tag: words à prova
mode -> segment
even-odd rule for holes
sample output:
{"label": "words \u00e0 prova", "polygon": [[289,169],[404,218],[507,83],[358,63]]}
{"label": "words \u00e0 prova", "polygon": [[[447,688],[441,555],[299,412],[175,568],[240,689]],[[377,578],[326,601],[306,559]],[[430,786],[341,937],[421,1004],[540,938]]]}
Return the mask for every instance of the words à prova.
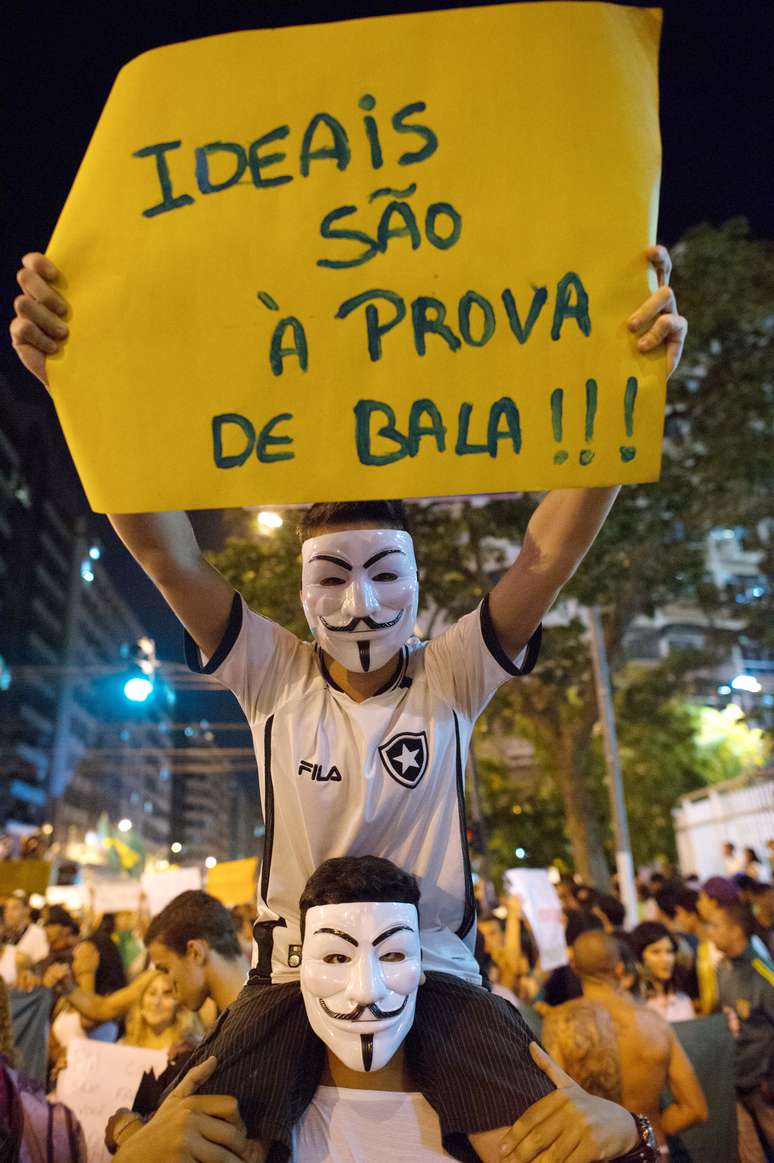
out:
{"label": "words \u00e0 prova", "polygon": [[[276,172],[277,166],[286,171],[294,167],[285,148],[272,148],[291,136],[290,125],[284,124],[275,127],[246,144],[230,140],[216,140],[194,148],[193,174],[199,194],[208,195],[220,193],[242,181],[246,172],[255,188],[270,188],[288,184],[296,179],[294,173]],[[310,177],[313,163],[333,161],[337,170],[346,171],[352,159],[353,147],[347,127],[341,119],[328,112],[317,112],[310,117],[303,131],[298,149],[298,173],[303,178]],[[387,160],[401,166],[418,164],[430,158],[438,148],[438,137],[432,128],[416,119],[428,108],[422,100],[410,102],[393,112],[389,119],[392,132],[397,135],[401,146],[406,146],[405,135],[414,135],[416,148],[398,151],[393,148]],[[154,162],[161,201],[142,210],[143,217],[151,218],[193,204],[196,200],[188,192],[174,191],[169,156],[182,148],[182,139],[152,143],[134,151],[132,156],[139,159],[150,159]],[[364,94],[357,103],[363,112],[362,129],[369,164],[374,171],[385,165],[384,147],[385,133],[374,113],[377,100],[370,94]]]}
{"label": "words \u00e0 prova", "polygon": [[[408,304],[398,292],[385,289],[370,289],[344,301],[337,309],[335,318],[342,321],[359,308],[364,307],[366,345],[370,361],[377,362],[383,357],[383,338],[410,316],[411,337],[416,355],[425,356],[427,352],[427,335],[433,335],[452,352],[458,352],[463,345],[474,348],[484,348],[494,336],[497,326],[497,314],[493,302],[478,291],[469,290],[459,297],[456,307],[456,319],[449,321],[446,304],[437,296],[419,295]],[[559,341],[565,321],[573,320],[582,335],[588,339],[592,329],[588,294],[581,278],[570,270],[557,281],[550,331],[551,341]],[[275,325],[270,341],[269,362],[274,376],[283,375],[288,358],[304,373],[310,364],[306,330],[297,316],[286,316]],[[531,285],[531,301],[523,319],[511,288],[505,288],[500,296],[507,326],[520,345],[527,343],[549,297],[547,287]],[[258,298],[266,301],[265,293],[259,293]]]}

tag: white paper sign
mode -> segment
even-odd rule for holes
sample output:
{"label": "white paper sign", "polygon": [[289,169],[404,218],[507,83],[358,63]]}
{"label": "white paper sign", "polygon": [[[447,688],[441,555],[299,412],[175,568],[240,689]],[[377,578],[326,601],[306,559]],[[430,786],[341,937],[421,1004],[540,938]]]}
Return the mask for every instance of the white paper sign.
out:
{"label": "white paper sign", "polygon": [[150,1050],[77,1038],[70,1042],[67,1051],[67,1065],[58,1078],[56,1097],[72,1109],[80,1121],[86,1138],[88,1163],[111,1163],[112,1158],[104,1144],[105,1128],[110,1117],[120,1107],[131,1107],[143,1073],[153,1068],[157,1076],[167,1067],[167,1053],[163,1050]]}
{"label": "white paper sign", "polygon": [[546,869],[513,869],[504,873],[504,884],[509,895],[517,896],[521,899],[523,912],[531,927],[539,948],[541,966],[542,970],[550,970],[567,964],[564,922],[560,901]]}
{"label": "white paper sign", "polygon": [[147,908],[151,918],[159,912],[173,899],[181,893],[190,890],[200,890],[202,886],[202,876],[199,868],[180,868],[156,873],[144,873],[141,879],[142,888],[147,898]]}
{"label": "white paper sign", "polygon": [[138,909],[142,889],[139,881],[94,881],[94,911],[99,914],[107,912],[134,911]]}
{"label": "white paper sign", "polygon": [[87,885],[65,885],[63,886],[49,886],[46,890],[46,900],[49,905],[59,905],[72,913],[86,907],[87,901]]}

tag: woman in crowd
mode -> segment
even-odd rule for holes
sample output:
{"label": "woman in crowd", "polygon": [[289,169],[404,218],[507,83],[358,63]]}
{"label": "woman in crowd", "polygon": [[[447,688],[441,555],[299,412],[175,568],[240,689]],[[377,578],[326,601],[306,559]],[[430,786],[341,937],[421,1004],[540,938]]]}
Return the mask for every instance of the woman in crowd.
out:
{"label": "woman in crowd", "polygon": [[123,1044],[145,1048],[169,1050],[183,1043],[195,1045],[203,1034],[203,1027],[198,1017],[179,1002],[174,996],[171,984],[165,975],[157,973],[149,977],[138,999],[131,1008],[126,1019],[126,1034],[121,1040]]}
{"label": "woman in crowd", "polygon": [[688,995],[679,988],[679,976],[676,972],[676,960],[677,946],[674,938],[665,925],[658,922],[642,922],[626,938],[639,963],[640,971],[640,992],[647,1004],[668,1021],[675,1022],[689,1020],[695,1017],[694,1007]]}
{"label": "woman in crowd", "polygon": [[747,846],[744,850],[744,865],[743,870],[744,874],[755,881],[759,881],[762,876],[762,864],[755,850]]}

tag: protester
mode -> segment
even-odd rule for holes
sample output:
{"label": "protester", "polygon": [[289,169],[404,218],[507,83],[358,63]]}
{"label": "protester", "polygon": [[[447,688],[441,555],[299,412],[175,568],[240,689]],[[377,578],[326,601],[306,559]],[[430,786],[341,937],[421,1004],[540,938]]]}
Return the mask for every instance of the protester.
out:
{"label": "protester", "polygon": [[[551,1010],[544,1020],[542,1036],[546,1051],[587,1091],[623,1105],[628,1111],[645,1113],[655,1128],[660,1147],[665,1148],[667,1136],[675,1136],[688,1127],[708,1118],[707,1104],[690,1062],[668,1023],[646,1006],[638,1005],[620,984],[625,971],[618,940],[597,930],[580,934],[574,945],[574,965],[582,984],[583,996]],[[661,1094],[668,1087],[673,1100],[661,1110]]]}
{"label": "protester", "polygon": [[121,1040],[123,1044],[150,1049],[169,1049],[181,1043],[188,1043],[191,1048],[201,1039],[204,1031],[198,1017],[175,996],[173,987],[166,974],[157,972],[149,978],[138,999],[131,1008],[126,1019],[126,1032]]}
{"label": "protester", "polygon": [[540,1013],[546,1014],[546,1007],[555,1007],[575,998],[582,996],[581,982],[573,967],[573,949],[576,941],[582,933],[590,931],[600,931],[604,928],[602,920],[592,912],[585,909],[578,909],[570,912],[565,928],[565,936],[568,964],[558,967],[551,972],[538,994],[536,1007]]}
{"label": "protester", "polygon": [[705,1016],[714,1012],[718,1005],[717,975],[716,970],[720,955],[715,946],[708,940],[706,923],[702,919],[699,913],[699,891],[688,888],[684,888],[677,892],[675,915],[676,922],[682,932],[696,940],[695,965],[696,982],[698,990],[698,1010]]}
{"label": "protester", "polygon": [[147,968],[148,959],[146,950],[139,931],[137,913],[129,910],[121,910],[114,913],[115,925],[112,938],[118,949],[125,975],[128,984]]}
{"label": "protester", "polygon": [[743,859],[737,855],[735,846],[731,841],[726,841],[723,845],[723,852],[724,874],[726,878],[731,878],[743,869]]}
{"label": "protester", "polygon": [[111,913],[105,913],[98,926],[76,948],[73,963],[73,974],[80,987],[103,996],[126,987],[127,983],[126,977],[118,948],[112,939],[115,929],[115,916]]}
{"label": "protester", "polygon": [[[618,492],[614,489],[558,490],[543,499],[530,520],[519,555],[481,604],[437,639],[422,644],[411,637],[419,601],[414,547],[399,506],[383,502],[314,505],[302,521],[302,602],[318,647],[313,648],[254,612],[202,556],[185,513],[111,515],[113,526],[188,629],[187,656],[193,671],[209,673],[236,694],[253,727],[267,819],[257,925],[258,964],[238,1020],[261,1029],[273,996],[264,985],[285,983],[297,976],[300,960],[297,900],[305,880],[324,858],[338,852],[345,833],[349,850],[377,852],[422,871],[426,963],[478,990],[481,978],[474,958],[475,914],[462,808],[462,778],[473,724],[499,685],[532,669],[538,655],[541,620],[588,551]],[[60,274],[43,255],[27,255],[18,277],[23,290],[11,330],[20,359],[47,386],[44,355],[57,345],[46,334],[63,337],[59,315],[67,305],[50,285]],[[646,251],[657,270],[661,289],[643,302],[630,322],[666,350],[668,375],[679,362],[687,326],[668,287],[671,260],[662,246]],[[259,1068],[269,1068],[256,1038],[244,1039],[232,1013],[221,1022],[218,1074],[202,1084],[206,1089],[251,1087]],[[525,1077],[537,1088],[546,1081],[526,1058],[500,1082],[513,1086],[507,1123],[521,1112]],[[465,1096],[464,1116],[473,1127],[492,1114],[473,1085]],[[317,795],[319,756],[325,756],[328,797]],[[275,1127],[266,1111],[267,1126],[247,1126],[253,1136],[273,1137]],[[481,1043],[472,1063],[485,1059],[489,1049],[482,1022]],[[287,1047],[288,1068],[298,1066],[291,1047]],[[358,771],[359,779],[342,778],[341,769]],[[245,1050],[239,1058],[230,1053],[238,1040]]]}
{"label": "protester", "polygon": [[755,885],[751,895],[751,907],[760,935],[765,943],[770,955],[774,956],[774,884],[767,882],[762,882]]}
{"label": "protester", "polygon": [[744,848],[743,866],[741,870],[754,881],[760,881],[763,871],[763,867],[759,857],[754,849],[750,847]]}
{"label": "protester", "polygon": [[232,907],[231,912],[236,932],[245,957],[251,960],[253,944],[253,926],[255,919],[255,907],[250,904],[243,904]]}
{"label": "protester", "polygon": [[8,985],[14,985],[17,978],[17,966],[28,969],[48,956],[49,948],[45,932],[42,926],[34,923],[31,918],[29,899],[26,893],[17,889],[6,900],[3,911],[3,926],[2,941],[6,948],[0,961],[0,973]]}
{"label": "protester", "polygon": [[[413,1011],[444,1001],[422,973],[418,920],[419,889],[416,880],[384,859],[365,857],[328,860],[310,879],[299,904],[303,947],[301,985],[274,992],[274,1061],[289,1030],[298,1027],[302,1057],[307,1066],[300,1084],[309,1097],[288,1090],[281,1075],[268,1073],[263,1081],[267,1104],[279,1120],[296,1127],[289,1146],[294,1163],[324,1158],[368,1159],[372,1163],[398,1158],[420,1163],[456,1154],[464,1141],[457,1129],[445,1130],[460,1100],[455,1096],[451,1110],[437,1095],[435,1111],[423,1096],[421,1078],[429,1068],[426,1045],[416,1034]],[[628,1124],[620,1107],[586,1095],[535,1047],[531,1053],[559,1088],[531,1106],[528,1121],[509,1130],[505,1147],[521,1142],[530,1128],[533,1139],[543,1135],[543,1146],[563,1148],[558,1158],[588,1160],[616,1155],[615,1140],[641,1138],[645,1127]],[[465,1045],[475,1038],[474,1025],[486,1011],[491,1056],[509,1054],[513,1009],[503,1001],[483,1008],[472,993],[464,1021],[457,1023],[456,1035]],[[176,1115],[169,1098],[144,1128],[112,1119],[111,1134],[119,1143],[118,1163],[148,1158],[156,1131]],[[501,1158],[501,1135],[488,1132],[471,1137],[478,1157],[486,1163]],[[208,1132],[235,1139],[232,1122],[227,1127],[211,1125]],[[449,1080],[460,1095],[470,1082],[464,1073]],[[376,1125],[390,1129],[382,1138],[373,1135]],[[372,1012],[368,1022],[359,1020],[365,1008]],[[260,1159],[263,1153],[250,1151],[245,1158]],[[178,1163],[178,1154],[166,1155],[170,1163]],[[655,1158],[649,1153],[638,1153],[637,1158]]]}
{"label": "protester", "polygon": [[751,941],[754,925],[753,913],[740,901],[731,901],[717,906],[709,927],[710,937],[726,959],[719,966],[718,979],[720,1002],[729,1019],[729,1025],[736,1040],[736,1076],[740,1163],[767,1163],[774,1151],[774,963],[759,956]]}
{"label": "protester", "polygon": [[86,1163],[86,1146],[80,1125],[72,1112],[61,1103],[47,1101],[43,1088],[22,1073],[17,1062],[6,983],[0,977],[0,1159],[5,1163]]}
{"label": "protester", "polygon": [[643,922],[634,929],[627,939],[640,965],[640,991],[648,1006],[670,1022],[690,1020],[696,1015],[689,996],[679,988],[679,976],[676,972],[677,943],[669,930],[659,922]]}

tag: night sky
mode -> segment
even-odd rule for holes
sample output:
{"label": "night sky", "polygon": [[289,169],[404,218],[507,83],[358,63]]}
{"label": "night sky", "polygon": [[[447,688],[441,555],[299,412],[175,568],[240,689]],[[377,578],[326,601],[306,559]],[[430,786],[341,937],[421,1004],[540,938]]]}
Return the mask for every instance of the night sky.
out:
{"label": "night sky", "polygon": [[[44,249],[119,67],[141,52],[168,43],[240,29],[463,6],[431,3],[319,4],[217,0],[204,3],[183,0],[80,2],[45,7],[20,0],[4,7],[6,51],[2,69],[6,83],[3,153],[4,183],[0,285],[6,289],[6,317],[10,319],[19,257],[28,250]],[[661,118],[664,155],[659,240],[671,245],[688,226],[707,220],[716,225],[733,216],[746,215],[756,236],[774,238],[774,201],[770,182],[772,106],[770,73],[773,47],[771,4],[684,0],[666,4],[661,60]],[[179,630],[152,588],[114,544],[108,555],[109,568],[157,638],[161,656],[181,658]],[[0,347],[0,369],[21,392],[42,392],[17,363],[6,340]],[[218,522],[205,516],[198,519],[203,541],[217,542]]]}

